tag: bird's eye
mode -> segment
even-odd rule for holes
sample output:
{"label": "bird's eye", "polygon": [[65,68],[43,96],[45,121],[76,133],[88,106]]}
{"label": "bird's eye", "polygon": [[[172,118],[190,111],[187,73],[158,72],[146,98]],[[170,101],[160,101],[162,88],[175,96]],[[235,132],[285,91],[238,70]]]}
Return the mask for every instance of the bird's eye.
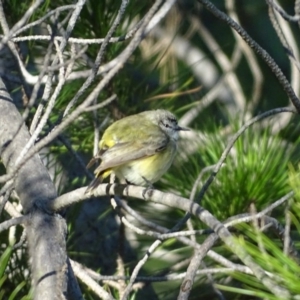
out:
{"label": "bird's eye", "polygon": [[168,119],[170,123],[172,123],[177,124],[177,120],[173,118],[170,118]]}
{"label": "bird's eye", "polygon": [[168,128],[171,126],[169,124],[164,122],[165,121],[161,121],[160,124],[165,127]]}

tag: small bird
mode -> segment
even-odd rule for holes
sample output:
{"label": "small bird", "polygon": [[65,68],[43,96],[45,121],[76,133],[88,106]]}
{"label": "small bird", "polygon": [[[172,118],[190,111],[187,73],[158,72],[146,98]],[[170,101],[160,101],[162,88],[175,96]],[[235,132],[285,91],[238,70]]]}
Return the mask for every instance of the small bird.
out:
{"label": "small bird", "polygon": [[159,179],[170,167],[174,159],[177,148],[177,143],[179,136],[179,131],[186,130],[190,130],[178,126],[177,119],[173,114],[165,110],[159,109],[144,112],[126,117],[115,122],[106,129],[99,144],[99,152],[90,162],[87,167],[93,165],[97,159],[101,160],[100,165],[94,170],[95,178],[88,187],[85,193],[90,193],[107,177],[113,172],[121,181],[125,181],[129,184],[144,186],[150,186]]}

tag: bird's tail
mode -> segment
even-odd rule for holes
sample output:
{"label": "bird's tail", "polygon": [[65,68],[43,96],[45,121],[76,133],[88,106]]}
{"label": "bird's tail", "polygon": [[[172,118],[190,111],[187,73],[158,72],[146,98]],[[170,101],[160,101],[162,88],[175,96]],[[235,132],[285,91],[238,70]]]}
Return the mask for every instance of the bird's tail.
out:
{"label": "bird's tail", "polygon": [[92,182],[90,184],[87,188],[85,192],[85,194],[89,194],[101,184],[104,178],[108,177],[111,174],[112,170],[110,169],[104,171],[96,173],[96,175]]}
{"label": "bird's tail", "polygon": [[95,177],[88,187],[87,188],[85,192],[85,194],[89,194],[96,188],[100,185],[103,179],[101,175],[100,177]]}

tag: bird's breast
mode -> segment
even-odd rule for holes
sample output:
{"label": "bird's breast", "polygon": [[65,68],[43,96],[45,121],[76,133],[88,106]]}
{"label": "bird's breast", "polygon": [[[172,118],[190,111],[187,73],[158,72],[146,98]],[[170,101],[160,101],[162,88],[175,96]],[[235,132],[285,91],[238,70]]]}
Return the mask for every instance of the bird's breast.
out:
{"label": "bird's breast", "polygon": [[160,179],[160,178],[169,168],[173,162],[176,150],[176,143],[170,142],[166,149],[151,156],[139,159],[126,164],[121,166],[114,170],[117,177],[126,179],[129,182],[136,185],[140,185],[144,186],[150,183],[153,183]]}

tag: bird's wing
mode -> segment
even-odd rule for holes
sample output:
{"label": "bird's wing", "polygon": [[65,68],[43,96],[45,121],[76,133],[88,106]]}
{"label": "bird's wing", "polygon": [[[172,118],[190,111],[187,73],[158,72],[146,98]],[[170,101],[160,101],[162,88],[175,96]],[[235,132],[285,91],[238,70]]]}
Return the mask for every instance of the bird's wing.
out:
{"label": "bird's wing", "polygon": [[168,145],[169,139],[163,132],[158,134],[144,137],[143,142],[139,141],[119,143],[116,144],[112,147],[106,150],[101,156],[102,161],[98,168],[95,171],[96,174],[101,173],[106,170],[125,164],[138,159],[151,156],[155,154],[160,151],[164,150],[167,145]]}

